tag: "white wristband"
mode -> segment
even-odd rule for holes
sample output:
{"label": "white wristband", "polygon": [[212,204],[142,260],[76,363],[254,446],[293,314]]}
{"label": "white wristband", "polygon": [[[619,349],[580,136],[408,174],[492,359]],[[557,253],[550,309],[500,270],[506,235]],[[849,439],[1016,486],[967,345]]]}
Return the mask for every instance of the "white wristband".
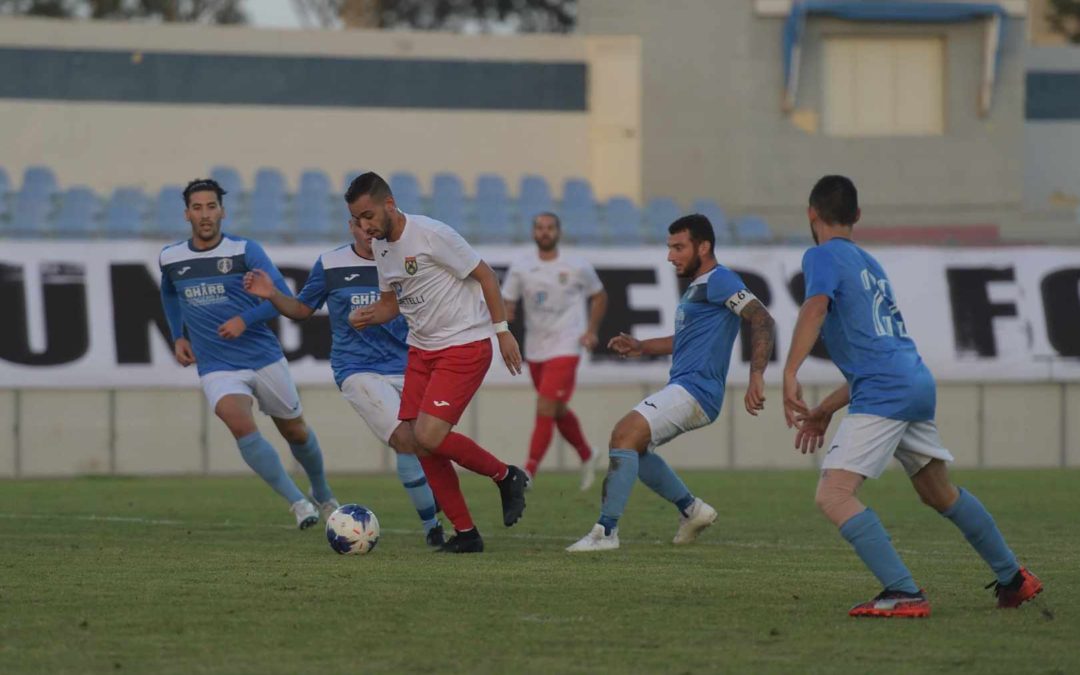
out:
{"label": "white wristband", "polygon": [[510,332],[508,322],[504,320],[493,324],[496,335],[497,334],[508,332]]}

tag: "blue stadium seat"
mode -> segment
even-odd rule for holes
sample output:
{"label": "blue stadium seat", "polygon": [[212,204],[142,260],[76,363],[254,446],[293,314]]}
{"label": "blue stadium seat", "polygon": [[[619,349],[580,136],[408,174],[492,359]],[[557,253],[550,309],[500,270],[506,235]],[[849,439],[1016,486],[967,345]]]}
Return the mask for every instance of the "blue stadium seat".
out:
{"label": "blue stadium seat", "polygon": [[7,214],[8,210],[8,195],[11,191],[11,184],[8,174],[4,168],[0,166],[0,218]]}
{"label": "blue stadium seat", "polygon": [[352,181],[360,175],[366,171],[362,170],[348,170],[344,175],[344,179],[342,185],[342,195],[346,192]]}
{"label": "blue stadium seat", "polygon": [[154,204],[153,217],[154,223],[150,230],[170,240],[190,234],[190,225],[184,216],[183,187],[178,185],[163,186],[159,191]]}
{"label": "blue stadium seat", "polygon": [[672,222],[680,217],[681,213],[677,204],[671,198],[655,198],[648,203],[645,210],[645,240],[651,243],[666,241],[668,227]]}
{"label": "blue stadium seat", "polygon": [[726,213],[718,203],[710,199],[699,199],[694,202],[691,209],[692,213],[699,213],[706,216],[713,226],[717,244],[728,244],[732,242],[732,238],[730,226]]}
{"label": "blue stadium seat", "polygon": [[313,193],[299,193],[293,203],[296,240],[301,241],[314,238],[325,239],[337,235],[344,236],[346,219],[340,219],[336,222],[331,217],[330,204],[326,196]]}
{"label": "blue stadium seat", "polygon": [[397,205],[403,212],[416,214],[423,210],[420,184],[415,175],[405,172],[400,172],[390,175],[389,183]]}
{"label": "blue stadium seat", "polygon": [[506,184],[500,176],[492,174],[483,174],[478,177],[476,195],[473,203],[474,209],[474,215],[473,220],[477,230],[475,234],[483,238],[485,242],[492,241],[492,236],[506,242],[512,238],[512,220],[510,210],[510,201]]}
{"label": "blue stadium seat", "polygon": [[24,171],[23,181],[21,192],[33,195],[38,195],[51,197],[58,192],[58,183],[54,173],[51,168],[44,166],[29,166]]}
{"label": "blue stadium seat", "polygon": [[562,226],[564,236],[569,243],[592,245],[603,243],[605,239],[602,227],[600,225],[597,210],[594,205],[590,204],[585,206],[577,205],[566,206],[559,215]]}
{"label": "blue stadium seat", "polygon": [[271,199],[284,202],[287,194],[287,185],[283,174],[278,169],[263,167],[256,171],[252,194],[253,202],[262,199]]}
{"label": "blue stadium seat", "polygon": [[773,239],[773,235],[766,221],[758,216],[749,215],[737,218],[734,222],[734,227],[736,238],[743,243],[770,243]]}
{"label": "blue stadium seat", "polygon": [[554,205],[550,188],[547,181],[543,177],[535,175],[527,175],[522,178],[518,201],[522,222],[529,223],[536,214],[545,211],[554,211]]}
{"label": "blue stadium seat", "polygon": [[210,171],[210,178],[219,183],[223,189],[235,199],[239,200],[245,191],[243,181],[239,172],[234,167],[222,166],[214,166]]}
{"label": "blue stadium seat", "polygon": [[103,222],[103,230],[109,237],[118,238],[137,237],[145,235],[147,231],[144,218],[144,214],[147,200],[141,189],[135,188],[118,188],[114,192],[106,205]]}
{"label": "blue stadium seat", "polygon": [[257,238],[276,239],[281,237],[286,230],[284,205],[269,198],[261,201],[252,201],[247,232]]}
{"label": "blue stadium seat", "polygon": [[325,172],[315,169],[310,169],[302,172],[299,181],[298,195],[315,196],[325,199],[330,196],[331,186],[331,181]]}
{"label": "blue stadium seat", "polygon": [[16,237],[36,237],[46,234],[48,218],[52,209],[51,199],[41,195],[20,191],[16,196],[9,229]]}
{"label": "blue stadium seat", "polygon": [[591,185],[586,181],[582,179],[568,179],[564,182],[562,203],[564,208],[579,208],[593,205],[595,201]]}
{"label": "blue stadium seat", "polygon": [[447,173],[439,173],[434,176],[431,209],[432,217],[446,223],[460,232],[465,228],[465,197],[463,185],[458,175]]}
{"label": "blue stadium seat", "polygon": [[88,236],[93,234],[97,229],[96,221],[100,212],[100,204],[97,196],[92,189],[82,186],[76,186],[66,190],[62,195],[59,211],[51,226],[54,233],[60,236]]}
{"label": "blue stadium seat", "polygon": [[605,218],[610,243],[617,246],[636,245],[641,242],[641,213],[633,201],[626,197],[616,196],[609,199],[605,212]]}

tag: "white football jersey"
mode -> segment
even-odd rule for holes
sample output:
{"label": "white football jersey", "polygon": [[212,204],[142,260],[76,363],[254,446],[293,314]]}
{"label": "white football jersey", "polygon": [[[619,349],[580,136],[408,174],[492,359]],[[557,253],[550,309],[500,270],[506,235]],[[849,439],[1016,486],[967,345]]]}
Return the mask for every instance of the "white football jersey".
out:
{"label": "white football jersey", "polygon": [[580,354],[580,337],[586,332],[588,325],[586,303],[588,298],[601,291],[603,287],[593,266],[582,257],[562,252],[554,260],[546,261],[540,259],[538,251],[534,250],[513,262],[504,279],[502,294],[510,303],[522,299],[525,312],[525,324],[526,360],[538,362],[561,356],[571,356]]}
{"label": "white football jersey", "polygon": [[405,214],[406,224],[401,237],[396,241],[372,239],[372,244],[381,292],[395,292],[401,312],[409,326],[408,344],[424,350],[432,351],[490,338],[494,330],[479,282],[468,277],[481,261],[479,254],[452,228],[441,222],[424,216]]}

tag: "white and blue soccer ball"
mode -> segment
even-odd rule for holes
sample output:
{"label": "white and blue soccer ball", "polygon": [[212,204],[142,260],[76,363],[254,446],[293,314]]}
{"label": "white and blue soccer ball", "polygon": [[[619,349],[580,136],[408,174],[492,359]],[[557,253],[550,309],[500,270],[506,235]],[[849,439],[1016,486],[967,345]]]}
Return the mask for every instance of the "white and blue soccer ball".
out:
{"label": "white and blue soccer ball", "polygon": [[375,515],[369,508],[356,504],[347,504],[341,506],[331,514],[326,523],[326,535],[331,548],[338,553],[345,555],[369,553],[377,545],[380,535],[380,525]]}

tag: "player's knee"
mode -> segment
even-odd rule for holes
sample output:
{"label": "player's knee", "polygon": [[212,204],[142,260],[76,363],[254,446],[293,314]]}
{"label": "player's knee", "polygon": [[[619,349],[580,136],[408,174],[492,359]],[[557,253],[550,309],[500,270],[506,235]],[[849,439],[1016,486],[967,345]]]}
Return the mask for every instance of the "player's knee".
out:
{"label": "player's knee", "polygon": [[416,427],[414,431],[415,442],[421,451],[432,453],[439,447],[446,436],[446,434],[437,429],[424,428]]}
{"label": "player's knee", "polygon": [[295,445],[302,445],[308,441],[309,433],[307,425],[300,417],[296,419],[284,422],[279,425],[279,430],[283,438],[289,443]]}
{"label": "player's knee", "polygon": [[620,421],[613,430],[609,442],[609,447],[613,449],[631,449],[636,450],[639,454],[643,454],[647,449],[649,440],[647,434],[643,437],[641,429],[625,419]]}
{"label": "player's knee", "polygon": [[860,481],[838,477],[836,478],[826,475],[819,481],[815,495],[815,503],[817,507],[825,517],[838,527],[854,516],[863,511],[865,507],[855,496]]}
{"label": "player's knee", "polygon": [[409,455],[417,455],[417,450],[410,426],[406,423],[400,423],[393,431],[388,441],[388,445],[398,454]]}
{"label": "player's knee", "polygon": [[556,402],[554,417],[558,418],[562,418],[568,411],[568,407],[567,403],[560,401]]}
{"label": "player's knee", "polygon": [[536,411],[538,416],[547,417],[556,417],[558,414],[558,410],[559,402],[553,399],[542,397],[538,397],[537,402]]}

